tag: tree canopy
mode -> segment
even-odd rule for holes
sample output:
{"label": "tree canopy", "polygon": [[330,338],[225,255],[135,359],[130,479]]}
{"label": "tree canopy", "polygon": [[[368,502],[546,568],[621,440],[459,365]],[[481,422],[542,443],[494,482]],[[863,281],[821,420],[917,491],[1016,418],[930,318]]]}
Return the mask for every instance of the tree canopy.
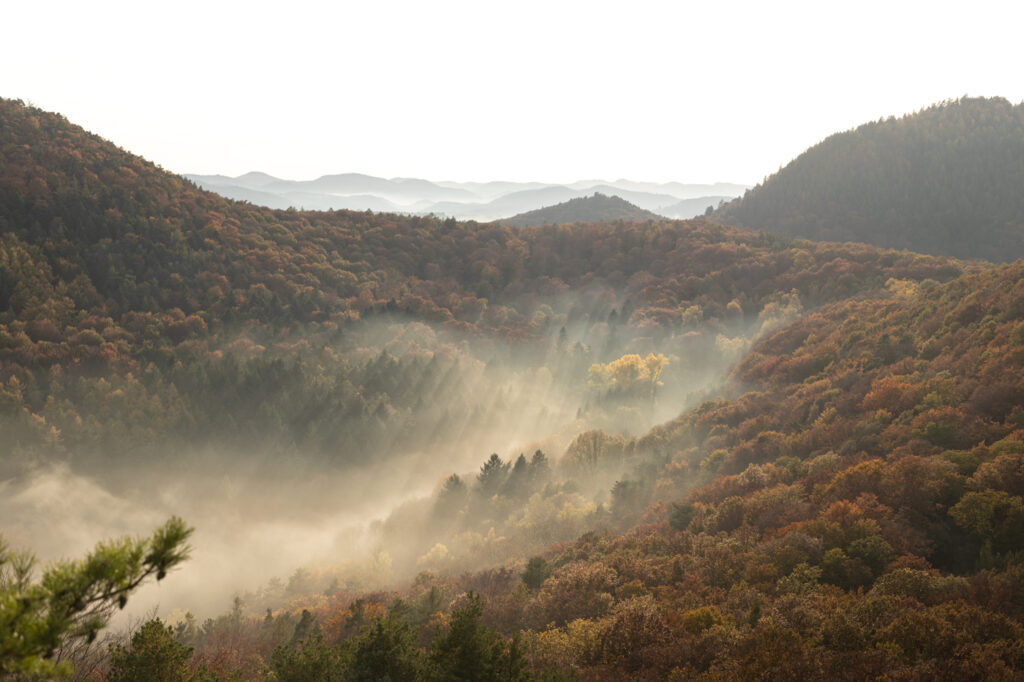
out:
{"label": "tree canopy", "polygon": [[808,150],[740,198],[720,208],[715,216],[727,222],[790,237],[800,237],[818,240],[864,242],[887,248],[909,249],[917,252],[1004,262],[1024,257],[1024,198],[1018,188],[1024,183],[1024,104],[1013,105],[1004,99],[966,98],[945,102],[897,119],[892,117],[833,135]]}

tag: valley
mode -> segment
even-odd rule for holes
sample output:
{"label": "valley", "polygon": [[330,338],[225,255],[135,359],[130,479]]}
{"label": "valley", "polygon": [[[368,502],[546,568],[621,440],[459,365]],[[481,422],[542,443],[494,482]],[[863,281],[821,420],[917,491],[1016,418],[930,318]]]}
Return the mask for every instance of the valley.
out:
{"label": "valley", "polygon": [[[771,187],[771,181],[706,217],[677,221],[655,215],[564,214],[582,207],[632,211],[625,202],[655,188],[634,183],[608,198],[604,186],[569,187],[586,195],[518,225],[372,210],[270,208],[212,193],[52,114],[13,100],[0,100],[0,530],[11,547],[29,548],[45,561],[86,554],[101,538],[147,534],[173,516],[191,526],[189,558],[133,594],[104,641],[65,633],[57,654],[18,659],[0,638],[0,675],[101,674],[138,664],[133,654],[152,646],[175,652],[173,679],[374,679],[454,679],[452,670],[473,669],[480,679],[656,679],[1007,678],[1021,671],[1024,412],[1024,280],[1019,263],[997,264],[957,250],[932,255],[851,241],[818,241],[726,224]],[[301,191],[383,192],[397,182],[355,175],[322,179]],[[522,187],[409,182],[445,201]],[[252,173],[232,180],[262,191],[279,181]]]}

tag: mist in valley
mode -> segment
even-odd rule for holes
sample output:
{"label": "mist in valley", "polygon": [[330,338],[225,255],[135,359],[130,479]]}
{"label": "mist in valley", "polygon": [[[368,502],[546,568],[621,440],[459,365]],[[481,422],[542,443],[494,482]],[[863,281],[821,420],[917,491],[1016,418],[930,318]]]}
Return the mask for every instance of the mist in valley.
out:
{"label": "mist in valley", "polygon": [[[522,563],[530,554],[608,523],[612,502],[609,491],[617,482],[649,480],[672,454],[635,449],[582,471],[571,456],[598,433],[622,444],[708,398],[755,338],[802,312],[796,296],[782,297],[749,321],[738,310],[732,319],[704,321],[696,308],[685,311],[681,326],[667,327],[633,317],[627,296],[601,286],[538,301],[532,312],[546,331],[544,340],[517,342],[491,336],[469,335],[397,314],[366,318],[324,353],[367,382],[351,389],[364,394],[372,383],[391,399],[374,403],[358,414],[324,414],[319,421],[334,423],[338,439],[314,453],[286,440],[243,448],[212,444],[187,449],[165,445],[144,455],[116,453],[117,467],[96,466],[92,457],[54,462],[41,460],[0,484],[0,515],[9,544],[31,549],[44,561],[83,555],[100,539],[127,534],[144,535],[174,514],[196,528],[191,559],[163,581],[140,589],[114,627],[148,612],[179,619],[186,611],[201,619],[224,613],[240,595],[248,612],[285,608],[291,599],[341,590],[371,590],[406,584],[420,571],[443,573]],[[485,491],[480,471],[494,453],[503,467],[498,487]],[[444,497],[454,475],[462,483],[460,507],[444,512]],[[629,373],[646,361],[659,365],[654,378]]]}

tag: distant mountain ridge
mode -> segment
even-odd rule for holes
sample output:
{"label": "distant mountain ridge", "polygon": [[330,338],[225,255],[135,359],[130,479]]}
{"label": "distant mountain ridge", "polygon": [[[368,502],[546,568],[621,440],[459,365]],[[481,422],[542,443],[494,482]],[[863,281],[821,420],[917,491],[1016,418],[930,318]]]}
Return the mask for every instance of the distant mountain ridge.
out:
{"label": "distant mountain ridge", "polygon": [[522,227],[550,224],[573,223],[590,223],[609,222],[617,220],[634,221],[659,220],[661,216],[638,207],[617,196],[609,196],[596,192],[592,196],[575,198],[555,205],[520,214],[497,222],[503,225]]}
{"label": "distant mountain ridge", "polygon": [[717,217],[727,223],[787,236],[827,241],[853,241],[938,255],[1006,261],[1024,257],[1024,104],[1013,105],[1004,99],[966,98],[939,104],[902,118],[881,120],[833,135],[808,150],[765,181],[719,211]]}
{"label": "distant mountain ridge", "polygon": [[564,185],[533,182],[470,182],[432,181],[416,178],[384,178],[356,173],[328,175],[305,181],[284,180],[261,172],[251,172],[234,178],[222,175],[187,175],[183,176],[202,187],[226,197],[278,209],[295,208],[311,210],[359,210],[453,217],[464,220],[490,221],[505,218],[566,201],[599,193],[618,196],[643,209],[668,218],[690,218],[704,213],[706,208],[742,194],[749,187],[731,183],[698,184],[637,182],[623,179],[613,181],[583,180]]}

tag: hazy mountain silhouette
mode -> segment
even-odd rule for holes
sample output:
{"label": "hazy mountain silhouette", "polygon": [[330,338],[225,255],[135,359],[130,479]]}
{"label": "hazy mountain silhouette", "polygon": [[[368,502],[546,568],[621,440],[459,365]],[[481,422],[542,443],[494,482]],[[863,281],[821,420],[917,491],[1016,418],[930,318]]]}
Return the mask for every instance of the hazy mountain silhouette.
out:
{"label": "hazy mountain silhouette", "polygon": [[726,183],[708,184],[659,183],[637,182],[622,179],[610,182],[596,179],[578,181],[567,185],[532,182],[436,182],[415,178],[383,178],[355,173],[328,175],[309,181],[285,180],[259,172],[251,172],[236,178],[220,175],[188,175],[184,176],[202,187],[228,197],[274,208],[292,207],[317,210],[340,209],[384,211],[490,221],[597,193],[619,196],[638,207],[672,218],[688,218],[704,213],[706,207],[737,196],[745,190],[745,186]]}
{"label": "hazy mountain silhouette", "polygon": [[565,202],[513,216],[497,222],[501,224],[523,227],[547,224],[569,223],[608,222],[616,220],[635,221],[658,220],[663,217],[638,207],[617,196],[607,196],[600,193],[596,193],[591,196],[571,199]]}
{"label": "hazy mountain silhouette", "polygon": [[684,199],[674,204],[661,208],[658,213],[667,217],[681,219],[689,219],[706,213],[709,207],[713,210],[719,207],[722,202],[727,202],[734,197],[721,195],[722,196],[703,196],[691,199]]}

